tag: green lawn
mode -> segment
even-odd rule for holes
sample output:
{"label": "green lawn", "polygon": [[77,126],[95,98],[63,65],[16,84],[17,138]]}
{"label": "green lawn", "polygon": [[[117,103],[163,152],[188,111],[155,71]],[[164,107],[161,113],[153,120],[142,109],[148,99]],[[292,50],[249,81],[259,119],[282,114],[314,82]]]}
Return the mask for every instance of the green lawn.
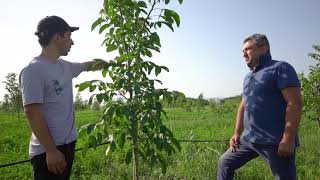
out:
{"label": "green lawn", "polygon": [[[196,108],[191,111],[187,111],[183,109],[166,109],[169,118],[164,121],[167,126],[172,130],[178,139],[197,140],[227,140],[232,135],[236,110],[236,102],[228,101],[231,105],[225,105],[232,108],[226,109],[219,107],[209,107],[202,109]],[[208,143],[182,143],[182,151],[170,157],[170,163],[167,173],[163,176],[159,167],[151,168],[147,165],[142,165],[140,174],[143,179],[215,179],[217,163],[218,158],[227,149],[227,144],[223,142],[210,142]],[[72,179],[131,179],[131,168],[122,163],[124,155],[120,152],[107,157],[105,155],[105,146],[100,146],[95,149],[88,150],[85,156],[77,151],[73,170]],[[28,159],[28,146],[30,135],[30,130],[25,119],[18,120],[7,114],[1,113],[0,118],[0,164]],[[320,179],[320,156],[318,135],[320,134],[320,129],[314,121],[305,125],[300,128],[300,133],[301,146],[297,152],[297,168],[299,179],[305,179],[312,180]],[[241,179],[245,180],[254,179],[273,179],[272,175],[269,169],[262,159],[259,158],[250,162],[236,173],[236,179]],[[32,171],[30,163],[23,164],[0,169],[0,179],[32,179]],[[86,123],[94,120],[99,116],[99,112],[89,111],[82,111],[76,113],[77,127]],[[78,140],[77,149],[83,146],[83,139]],[[309,121],[303,118],[302,123]]]}

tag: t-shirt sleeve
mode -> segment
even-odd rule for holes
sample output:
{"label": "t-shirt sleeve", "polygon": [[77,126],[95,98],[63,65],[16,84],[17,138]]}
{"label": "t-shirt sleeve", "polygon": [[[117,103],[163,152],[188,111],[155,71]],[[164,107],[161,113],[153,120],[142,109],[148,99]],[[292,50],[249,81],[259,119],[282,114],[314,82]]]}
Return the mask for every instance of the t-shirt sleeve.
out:
{"label": "t-shirt sleeve", "polygon": [[84,63],[79,63],[69,62],[70,64],[70,66],[72,77],[73,78],[77,77],[80,73],[86,70],[86,67]]}
{"label": "t-shirt sleeve", "polygon": [[280,64],[277,69],[277,88],[279,89],[283,89],[289,87],[300,87],[300,82],[296,72],[293,67],[289,64],[285,62],[284,62]]}
{"label": "t-shirt sleeve", "polygon": [[21,71],[20,76],[20,84],[22,93],[23,105],[24,106],[31,104],[38,103],[43,103],[44,101],[44,91],[45,85],[44,80],[37,69],[37,68],[32,67],[29,66],[27,67]]}

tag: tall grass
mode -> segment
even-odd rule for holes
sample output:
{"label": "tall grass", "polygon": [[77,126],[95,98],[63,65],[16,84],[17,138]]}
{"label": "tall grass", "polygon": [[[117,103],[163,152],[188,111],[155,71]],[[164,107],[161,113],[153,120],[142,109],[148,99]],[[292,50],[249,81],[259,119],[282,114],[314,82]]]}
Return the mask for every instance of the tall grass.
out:
{"label": "tall grass", "polygon": [[[200,109],[167,109],[168,117],[164,122],[172,130],[178,139],[193,140],[228,140],[233,132],[237,101],[228,101],[226,103],[229,108],[223,108],[222,105]],[[227,143],[221,142],[197,143],[191,143],[183,142],[181,152],[173,155],[170,158],[167,174],[163,175],[159,167],[152,168],[145,163],[141,168],[141,175],[142,179],[215,179],[217,167],[217,161],[220,155],[228,148]],[[131,179],[132,168],[124,164],[123,161],[124,154],[121,152],[115,153],[107,157],[105,155],[105,146],[100,146],[95,149],[89,149],[84,157],[79,151],[76,154],[73,170],[72,179]],[[0,114],[0,164],[16,161],[24,159],[28,159],[28,146],[30,135],[30,129],[27,124],[25,118],[18,123],[9,123],[6,115]],[[297,152],[297,172],[300,179],[308,179],[315,180],[320,179],[320,150],[319,152],[320,142],[318,138],[320,130],[315,121],[301,127],[299,132],[300,136],[301,146]],[[260,157],[246,164],[246,165],[237,171],[235,179],[247,180],[254,179],[274,179],[267,165]],[[13,166],[0,169],[0,179],[32,179],[32,171],[30,163],[26,163],[19,165]],[[100,112],[86,111],[76,113],[77,127],[97,119]],[[84,139],[78,139],[77,148],[83,147]],[[307,122],[307,119],[303,119],[302,123]],[[7,123],[1,125],[1,122]]]}

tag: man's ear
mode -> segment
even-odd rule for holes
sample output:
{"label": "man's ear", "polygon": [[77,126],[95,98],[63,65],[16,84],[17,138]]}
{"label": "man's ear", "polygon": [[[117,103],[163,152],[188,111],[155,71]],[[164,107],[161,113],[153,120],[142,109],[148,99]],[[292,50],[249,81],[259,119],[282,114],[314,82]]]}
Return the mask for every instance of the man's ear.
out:
{"label": "man's ear", "polygon": [[264,45],[260,47],[263,49],[261,49],[263,53],[269,52],[267,51],[269,50],[268,46]]}
{"label": "man's ear", "polygon": [[59,34],[57,33],[55,33],[52,38],[52,41],[55,42],[59,40],[61,38]]}
{"label": "man's ear", "polygon": [[57,33],[54,35],[54,38],[56,38],[56,40],[59,40],[65,37],[66,35],[66,33],[63,34]]}

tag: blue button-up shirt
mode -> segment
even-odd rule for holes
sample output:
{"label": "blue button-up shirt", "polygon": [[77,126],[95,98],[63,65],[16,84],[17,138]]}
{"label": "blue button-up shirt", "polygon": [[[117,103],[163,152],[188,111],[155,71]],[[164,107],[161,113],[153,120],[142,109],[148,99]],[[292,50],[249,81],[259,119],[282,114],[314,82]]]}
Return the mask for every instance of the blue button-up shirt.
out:
{"label": "blue button-up shirt", "polygon": [[[242,137],[251,142],[254,143],[269,145],[278,145],[282,138],[284,131],[285,124],[286,102],[282,95],[281,90],[288,87],[300,87],[300,83],[294,68],[288,63],[281,61],[272,60],[270,53],[267,53],[260,57],[258,66],[245,77],[243,85],[244,111],[244,130]],[[296,137],[296,145],[298,145],[298,140]]]}

